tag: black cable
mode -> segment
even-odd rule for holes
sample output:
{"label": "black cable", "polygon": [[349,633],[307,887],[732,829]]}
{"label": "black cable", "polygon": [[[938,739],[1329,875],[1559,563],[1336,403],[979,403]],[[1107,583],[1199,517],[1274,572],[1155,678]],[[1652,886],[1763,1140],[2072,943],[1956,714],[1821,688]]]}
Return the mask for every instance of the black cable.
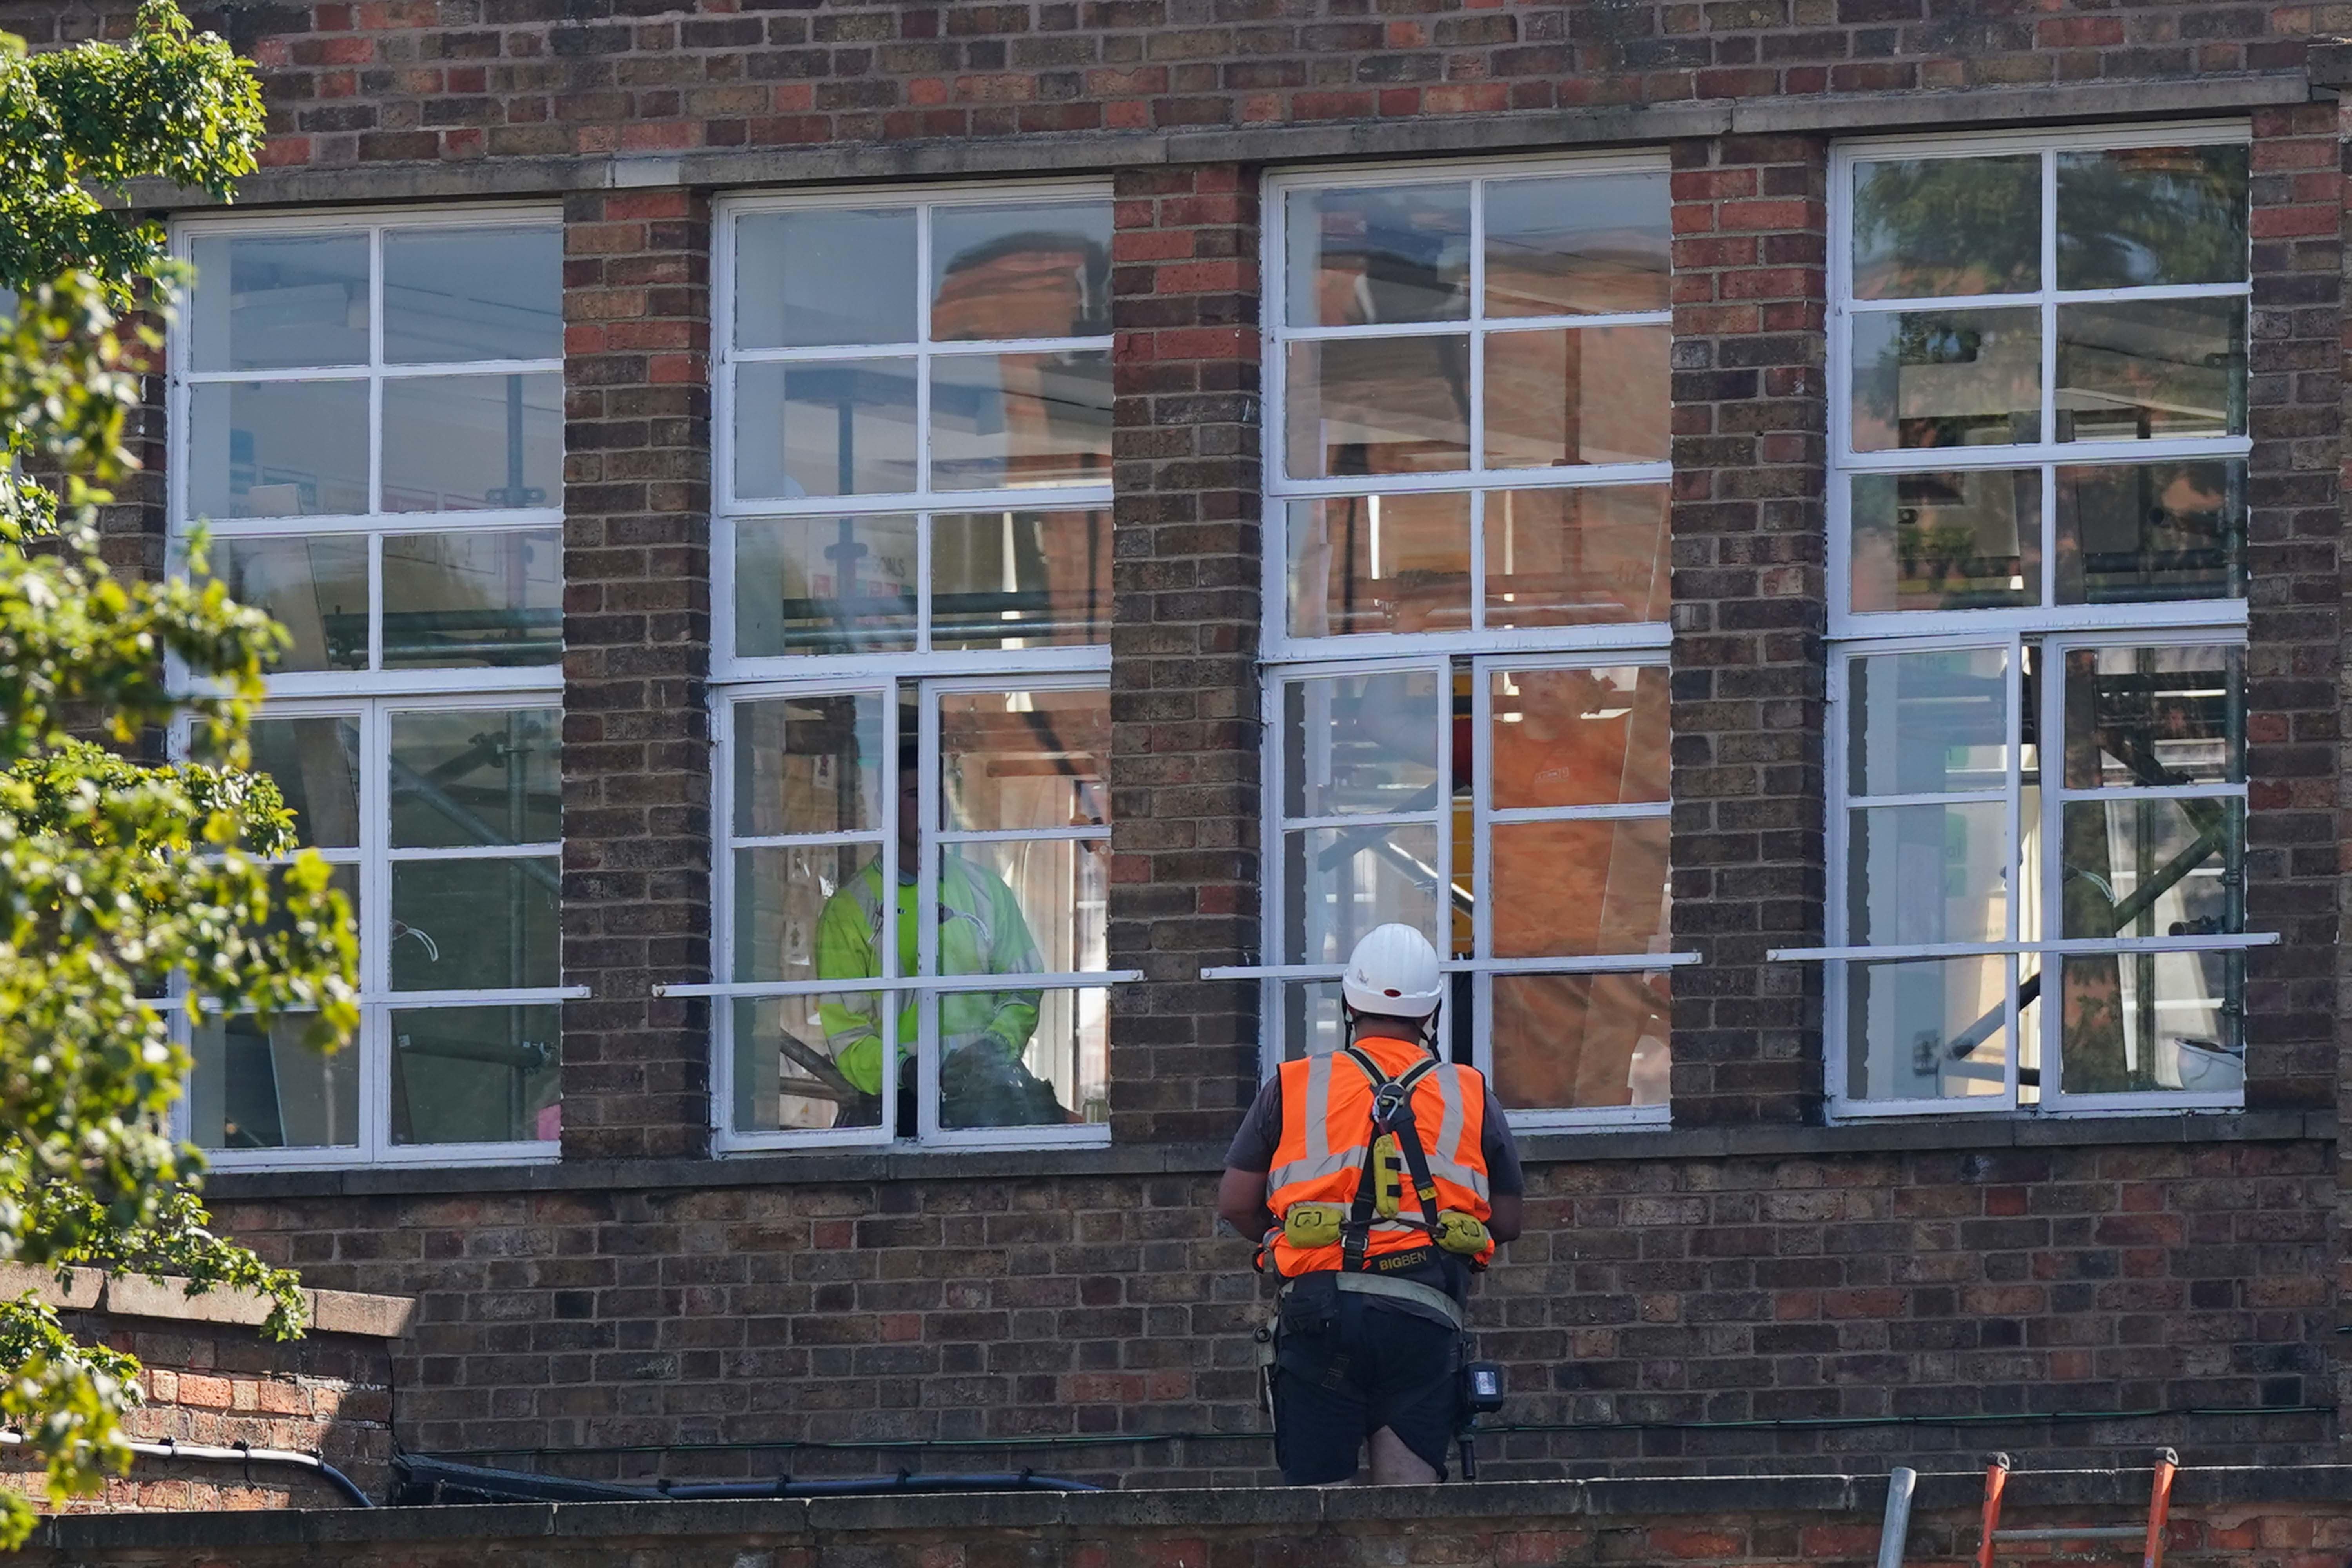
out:
{"label": "black cable", "polygon": [[[1733,1420],[1633,1420],[1481,1425],[1481,1433],[1559,1433],[1649,1430],[1803,1430],[1951,1426],[2136,1419],[2334,1415],[2335,1405],[2163,1407],[2125,1410],[2076,1410],[1960,1415],[1754,1418]],[[657,1444],[460,1448],[443,1452],[476,1456],[609,1455],[683,1452],[824,1450],[862,1452],[937,1449],[1025,1449],[1272,1438],[1271,1431],[1255,1430],[1044,1435],[1026,1438],[717,1441]]]}

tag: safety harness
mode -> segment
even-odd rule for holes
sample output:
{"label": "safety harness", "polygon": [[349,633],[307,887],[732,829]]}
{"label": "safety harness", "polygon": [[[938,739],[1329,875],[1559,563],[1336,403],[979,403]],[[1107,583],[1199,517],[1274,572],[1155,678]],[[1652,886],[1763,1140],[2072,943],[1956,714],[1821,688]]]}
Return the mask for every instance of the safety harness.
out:
{"label": "safety harness", "polygon": [[[1339,1050],[1362,1071],[1372,1087],[1371,1137],[1366,1142],[1352,1203],[1338,1226],[1342,1262],[1333,1284],[1343,1293],[1381,1296],[1412,1302],[1440,1314],[1459,1329],[1464,1323],[1463,1309],[1448,1291],[1388,1272],[1434,1259],[1443,1253],[1475,1253],[1485,1243],[1484,1227],[1474,1217],[1440,1210],[1438,1190],[1417,1130],[1411,1100],[1415,1088],[1440,1065],[1427,1057],[1391,1079],[1368,1054],[1351,1043]],[[1384,1221],[1421,1229],[1431,1239],[1427,1246],[1371,1259],[1367,1256],[1372,1226]],[[1419,1219],[1404,1215],[1399,1176],[1408,1177],[1422,1213]],[[1336,1205],[1295,1205],[1295,1209],[1320,1209],[1325,1215],[1337,1214]],[[1297,1282],[1293,1280],[1282,1288],[1286,1296]]]}

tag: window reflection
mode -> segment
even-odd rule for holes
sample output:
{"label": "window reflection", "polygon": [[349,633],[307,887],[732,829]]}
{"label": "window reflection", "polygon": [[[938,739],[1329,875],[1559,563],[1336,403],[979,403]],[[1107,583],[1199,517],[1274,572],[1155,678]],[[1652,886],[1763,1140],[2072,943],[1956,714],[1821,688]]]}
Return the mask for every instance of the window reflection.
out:
{"label": "window reflection", "polygon": [[2244,465],[2237,461],[2201,461],[2111,467],[2062,467],[2056,470],[2056,595],[2061,604],[2133,603],[2244,596],[2245,495]]}
{"label": "window reflection", "polygon": [[1465,183],[1292,192],[1286,221],[1289,247],[1287,320],[1294,326],[1332,326],[1465,320],[1469,314],[1470,186]]}
{"label": "window reflection", "polygon": [[2061,304],[2057,310],[2057,438],[2063,442],[2242,435],[2245,430],[2245,300],[2226,298]]}
{"label": "window reflection", "polygon": [[1857,612],[2017,607],[2041,603],[2042,470],[1967,469],[1898,474],[1860,474],[1851,480],[1852,608]]}
{"label": "window reflection", "polygon": [[2058,287],[2067,290],[2237,282],[2247,278],[2250,145],[2241,142],[2191,147],[2111,149],[2056,153]]}
{"label": "window reflection", "polygon": [[1857,451],[2034,442],[2040,438],[2041,331],[2038,309],[1870,312],[1853,317],[1853,446]]}
{"label": "window reflection", "polygon": [[1487,317],[1520,317],[1661,310],[1671,307],[1667,175],[1663,172],[1493,181],[1486,186],[1484,302]]}
{"label": "window reflection", "polygon": [[1287,466],[1293,478],[1450,471],[1469,467],[1468,337],[1449,334],[1297,343],[1288,350]]}
{"label": "window reflection", "polygon": [[2042,157],[2030,153],[2017,156],[1868,161],[1854,164],[1852,269],[1853,298],[1880,300],[2030,292],[2040,287]]}
{"label": "window reflection", "polygon": [[1108,283],[1112,211],[1108,202],[937,207],[933,215],[930,337],[933,342],[1031,340],[1101,335],[1109,331]]}

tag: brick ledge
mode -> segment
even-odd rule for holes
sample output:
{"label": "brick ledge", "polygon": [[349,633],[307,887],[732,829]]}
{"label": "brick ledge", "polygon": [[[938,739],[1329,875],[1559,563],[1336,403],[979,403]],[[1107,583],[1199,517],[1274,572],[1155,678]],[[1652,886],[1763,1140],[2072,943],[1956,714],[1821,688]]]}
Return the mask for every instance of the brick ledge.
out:
{"label": "brick ledge", "polygon": [[[209,1196],[232,1201],[551,1191],[678,1189],[948,1180],[1205,1174],[1223,1168],[1223,1143],[1181,1143],[1051,1150],[858,1153],[833,1151],[701,1160],[599,1161],[511,1167],[384,1168],[266,1173],[214,1173],[205,1184]],[[2336,1117],[2324,1111],[2248,1111],[2066,1119],[1996,1116],[1819,1127],[1752,1126],[1529,1134],[1520,1140],[1524,1161],[1541,1165],[1616,1160],[1661,1160],[2216,1142],[2335,1141]]]}
{"label": "brick ledge", "polygon": [[[273,1303],[259,1293],[223,1287],[191,1294],[185,1279],[110,1275],[92,1268],[73,1268],[62,1287],[53,1270],[20,1264],[0,1264],[0,1297],[14,1298],[29,1290],[56,1310],[177,1321],[258,1326],[267,1317]],[[300,1292],[309,1308],[310,1331],[352,1334],[391,1340],[405,1334],[415,1306],[410,1298],[307,1289]]]}
{"label": "brick ledge", "polygon": [[[59,1516],[46,1522],[26,1545],[59,1551],[191,1549],[464,1539],[483,1542],[547,1539],[756,1537],[809,1540],[866,1532],[1088,1528],[1332,1527],[1408,1521],[1833,1512],[1875,1519],[1884,1507],[1885,1476],[1786,1476],[1463,1483],[1423,1488],[1166,1489],[1071,1494],[1034,1492],[730,1501],[656,1501],[194,1514],[173,1513]],[[2173,1491],[2176,1506],[2352,1501],[2352,1465],[2182,1468]],[[2021,1472],[2013,1482],[2012,1507],[2146,1507],[2147,1471],[2129,1469]],[[1922,1474],[1914,1498],[1916,1511],[1971,1509],[1981,1496],[1981,1473]]]}

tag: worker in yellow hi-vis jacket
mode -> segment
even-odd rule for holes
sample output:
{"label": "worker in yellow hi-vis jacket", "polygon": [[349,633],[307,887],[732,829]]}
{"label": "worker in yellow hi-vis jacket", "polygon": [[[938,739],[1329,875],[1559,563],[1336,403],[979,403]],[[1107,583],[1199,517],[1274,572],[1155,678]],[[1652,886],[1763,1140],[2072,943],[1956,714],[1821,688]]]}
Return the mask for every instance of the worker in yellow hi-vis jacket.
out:
{"label": "worker in yellow hi-vis jacket", "polygon": [[[920,841],[919,776],[911,745],[899,757],[897,974],[917,973],[920,920],[937,921],[937,973],[944,976],[1037,973],[1042,962],[1026,921],[1012,889],[992,871],[943,850],[938,887],[927,900],[918,887]],[[1067,1120],[1048,1085],[1030,1073],[1021,1060],[1038,1023],[1038,992],[950,991],[939,994],[940,1124],[948,1127],[1045,1124]],[[869,1100],[842,1107],[836,1125],[873,1125],[878,1122],[887,1070],[879,1021],[885,994],[844,993],[827,996],[819,1014],[836,1069]],[[821,912],[815,943],[816,973],[821,979],[849,980],[879,976],[884,906],[878,860],[837,890]],[[897,1016],[897,1135],[907,1138],[917,1131],[912,1058],[920,1016],[914,993],[902,993]]]}

